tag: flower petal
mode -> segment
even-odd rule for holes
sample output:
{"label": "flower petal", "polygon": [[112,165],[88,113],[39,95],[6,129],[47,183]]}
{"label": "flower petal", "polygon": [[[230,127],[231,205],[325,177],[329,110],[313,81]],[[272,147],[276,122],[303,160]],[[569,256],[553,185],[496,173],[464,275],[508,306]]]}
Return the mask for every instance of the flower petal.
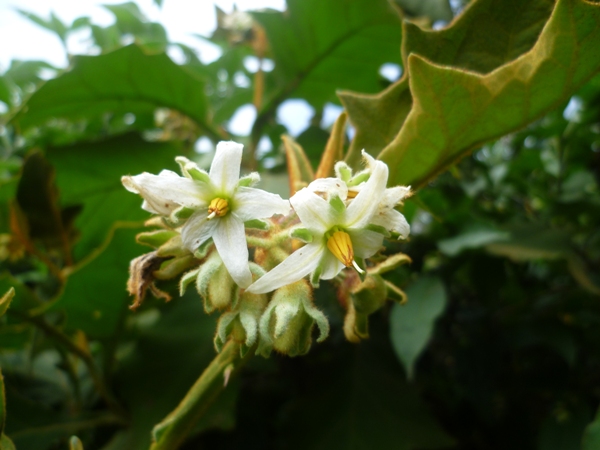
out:
{"label": "flower petal", "polygon": [[390,231],[398,234],[403,238],[407,238],[410,232],[410,226],[403,215],[399,212],[393,209],[388,209],[390,210],[381,211],[373,216],[371,223],[381,226]]}
{"label": "flower petal", "polygon": [[181,233],[183,245],[192,252],[193,252],[202,244],[211,237],[213,236],[215,228],[218,224],[218,219],[214,220],[207,220],[208,214],[208,208],[202,208],[191,216],[184,225]]}
{"label": "flower petal", "polygon": [[213,240],[220,256],[229,273],[238,286],[245,288],[249,286],[252,282],[252,276],[249,268],[248,255],[248,250],[245,233],[244,224],[233,215],[229,214],[219,219],[213,234]]}
{"label": "flower petal", "polygon": [[264,218],[268,218],[276,214],[286,215],[290,212],[291,208],[289,201],[282,199],[279,195],[267,192],[259,189],[248,187],[238,187],[233,197],[234,205],[233,213],[243,222],[254,219]]}
{"label": "flower petal", "polygon": [[384,197],[380,207],[384,207],[390,209],[394,207],[411,194],[410,186],[398,186],[386,189],[384,193]]}
{"label": "flower petal", "polygon": [[344,200],[346,200],[348,193],[348,189],[345,182],[338,178],[319,178],[310,183],[307,188],[328,201],[332,196],[336,196]]}
{"label": "flower petal", "polygon": [[368,258],[374,255],[382,246],[384,237],[380,234],[376,232],[368,230],[353,230],[349,229],[347,231],[350,236],[352,243],[355,257],[362,258]]}
{"label": "flower petal", "polygon": [[247,290],[257,294],[269,292],[297,281],[301,279],[316,269],[326,249],[322,242],[306,245],[294,252],[281,263],[251,285]]}
{"label": "flower petal", "polygon": [[383,197],[387,182],[388,176],[388,168],[386,164],[373,158],[363,151],[363,156],[367,161],[368,166],[372,168],[370,176],[368,180],[360,190],[357,196],[350,203],[346,211],[346,217],[345,222],[346,226],[356,228],[362,228],[371,222],[371,219]]}
{"label": "flower petal", "polygon": [[336,258],[329,250],[326,250],[324,255],[321,261],[322,271],[320,278],[326,280],[332,279],[333,278],[342,271],[343,268],[345,267],[343,263]]}
{"label": "flower petal", "polygon": [[126,189],[142,196],[144,200],[143,208],[150,212],[163,215],[169,215],[172,211],[180,206],[185,206],[191,208],[197,208],[205,205],[198,185],[191,180],[179,176],[173,172],[165,170],[158,175],[149,174],[145,172],[135,176],[124,176],[121,180]]}
{"label": "flower petal", "polygon": [[243,145],[230,141],[223,141],[218,143],[215,155],[209,173],[210,179],[214,186],[221,194],[225,193],[232,194],[239,180],[241,160],[242,158]]}
{"label": "flower petal", "polygon": [[290,198],[290,202],[304,226],[317,234],[323,234],[339,222],[335,214],[335,210],[331,207],[327,201],[317,195],[307,188],[303,188]]}

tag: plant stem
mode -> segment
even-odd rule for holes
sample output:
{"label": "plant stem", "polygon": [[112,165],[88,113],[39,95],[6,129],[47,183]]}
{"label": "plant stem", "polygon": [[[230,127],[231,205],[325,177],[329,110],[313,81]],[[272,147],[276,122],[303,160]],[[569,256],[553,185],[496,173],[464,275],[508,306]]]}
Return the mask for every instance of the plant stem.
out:
{"label": "plant stem", "polygon": [[222,350],[208,366],[197,380],[177,407],[158,424],[152,430],[153,442],[149,450],[176,450],[183,443],[190,432],[207,410],[210,405],[224,389],[230,379],[254,353],[254,349],[249,350],[242,360],[240,356],[240,343],[229,340]]}

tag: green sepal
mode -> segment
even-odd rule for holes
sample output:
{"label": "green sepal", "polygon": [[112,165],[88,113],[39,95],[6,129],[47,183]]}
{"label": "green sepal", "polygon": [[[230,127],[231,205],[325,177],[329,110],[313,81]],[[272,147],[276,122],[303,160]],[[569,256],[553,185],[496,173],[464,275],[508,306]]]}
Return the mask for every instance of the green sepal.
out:
{"label": "green sepal", "polygon": [[189,250],[183,246],[181,235],[178,233],[165,243],[159,247],[156,251],[157,256],[162,257],[180,257],[190,255]]}
{"label": "green sepal", "polygon": [[249,174],[240,178],[238,182],[238,186],[245,187],[250,187],[256,185],[260,180],[260,176],[258,172],[253,172]]}
{"label": "green sepal", "polygon": [[201,169],[199,169],[197,165],[185,157],[180,156],[175,158],[176,162],[180,165],[181,171],[184,176],[191,179],[205,183],[210,183],[210,178],[208,173]]}
{"label": "green sepal", "polygon": [[384,279],[378,275],[367,275],[364,281],[351,292],[351,297],[357,314],[361,314],[367,316],[380,309],[384,304],[388,296],[388,291]]}
{"label": "green sepal", "polygon": [[169,222],[180,225],[182,221],[188,220],[187,219],[196,212],[196,209],[185,207],[187,206],[181,206],[170,213]]}
{"label": "green sepal", "polygon": [[338,161],[335,165],[334,168],[336,175],[344,181],[344,182],[348,183],[350,180],[352,176],[352,170],[346,163],[342,161]]}
{"label": "green sepal", "polygon": [[389,231],[384,227],[379,225],[372,224],[368,224],[365,228],[367,230],[375,232],[384,236],[385,237],[390,237],[391,235]]}
{"label": "green sepal", "polygon": [[199,294],[203,297],[205,313],[209,314],[216,309],[224,309],[231,306],[237,299],[237,287],[226,268],[217,252],[213,252],[201,266],[196,281],[196,286]]}
{"label": "green sepal", "polygon": [[11,287],[2,297],[0,300],[0,317],[1,317],[5,314],[9,307],[11,302],[14,297],[15,293],[15,291],[14,287]]}
{"label": "green sepal", "polygon": [[200,270],[200,268],[198,268],[193,270],[186,273],[181,277],[179,285],[179,292],[180,296],[184,295],[187,288],[190,283],[195,281],[197,277]]}
{"label": "green sepal", "polygon": [[311,273],[310,278],[310,282],[314,289],[319,287],[319,282],[320,278],[323,268],[322,263],[320,263],[315,270]]}
{"label": "green sepal", "polygon": [[329,202],[330,206],[339,214],[343,214],[346,208],[346,207],[342,199],[337,195],[333,195],[330,199]]}
{"label": "green sepal", "polygon": [[412,262],[411,258],[405,254],[399,253],[391,256],[387,258],[381,262],[372,267],[368,269],[369,274],[376,275],[380,275],[395,269],[401,265]]}
{"label": "green sepal", "polygon": [[265,231],[269,230],[270,226],[268,222],[258,219],[254,219],[244,222],[244,226],[247,228],[258,229]]}
{"label": "green sepal", "polygon": [[306,243],[310,243],[313,241],[314,237],[313,233],[309,230],[306,228],[301,227],[297,227],[293,229],[292,229],[289,235],[293,238],[298,239]]}
{"label": "green sepal", "polygon": [[213,243],[212,237],[199,246],[194,252],[194,256],[198,259],[204,259],[207,255]]}
{"label": "green sepal", "polygon": [[181,274],[181,273],[197,264],[197,260],[190,254],[184,256],[176,257],[163,262],[158,270],[153,272],[153,276],[157,279],[162,280],[166,280],[171,279]]}
{"label": "green sepal", "polygon": [[259,327],[260,339],[257,352],[267,358],[272,349],[290,356],[302,355],[309,351],[312,341],[312,331],[316,323],[320,332],[318,342],[322,341],[329,335],[329,324],[324,314],[314,306],[312,298],[312,289],[305,280],[301,280],[276,290],[270,303],[261,318]]}
{"label": "green sepal", "polygon": [[364,171],[359,173],[347,182],[348,187],[351,187],[356,186],[362,183],[362,182],[366,182],[370,177],[370,172],[366,171]]}
{"label": "green sepal", "polygon": [[140,232],[136,237],[136,242],[140,243],[140,244],[149,246],[153,248],[157,248],[161,246],[178,234],[176,231],[162,229],[160,230],[156,230],[145,232]]}

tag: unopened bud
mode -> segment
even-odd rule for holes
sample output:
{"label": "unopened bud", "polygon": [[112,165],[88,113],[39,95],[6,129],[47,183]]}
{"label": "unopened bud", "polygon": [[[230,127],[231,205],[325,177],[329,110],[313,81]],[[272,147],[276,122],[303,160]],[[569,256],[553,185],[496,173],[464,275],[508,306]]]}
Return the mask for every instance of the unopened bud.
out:
{"label": "unopened bud", "polygon": [[329,324],[324,314],[314,306],[312,298],[312,289],[305,279],[283,287],[275,291],[272,299],[260,320],[260,340],[258,352],[267,357],[272,349],[290,356],[302,355],[309,351],[312,341],[312,331],[315,323],[318,327],[320,333],[317,342],[321,342],[329,335]]}

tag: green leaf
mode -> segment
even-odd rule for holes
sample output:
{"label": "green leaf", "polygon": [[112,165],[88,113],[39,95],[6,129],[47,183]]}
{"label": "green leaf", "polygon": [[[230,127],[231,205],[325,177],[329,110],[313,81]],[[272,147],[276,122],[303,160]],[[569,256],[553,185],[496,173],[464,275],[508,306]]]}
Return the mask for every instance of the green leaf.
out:
{"label": "green leaf", "polygon": [[595,418],[585,429],[583,437],[581,450],[596,450],[600,448],[600,409]]}
{"label": "green leaf", "polygon": [[[418,54],[436,63],[482,73],[487,73],[516,58],[533,46],[543,26],[550,15],[553,4],[550,0],[479,0],[471,2],[468,8],[448,27],[441,30],[423,30],[415,24],[405,21],[403,25],[402,53],[404,65],[406,68],[408,55],[412,53]],[[371,154],[376,155],[393,140],[400,130],[412,106],[412,96],[409,87],[408,73],[384,91],[374,96],[344,92],[338,94],[356,128],[356,135],[351,144],[347,160],[354,165],[360,158],[360,150],[365,149]],[[489,32],[491,26],[495,29],[493,34]],[[518,15],[512,14],[515,10],[519,11]]]}
{"label": "green leaf", "polygon": [[128,276],[129,262],[142,252],[142,247],[135,243],[135,236],[140,229],[118,229],[114,231],[114,235],[106,249],[88,263],[76,267],[74,272],[69,276],[61,296],[47,308],[51,311],[65,311],[67,315],[66,331],[72,331],[81,330],[92,338],[107,338],[113,335],[131,300],[125,289]]}
{"label": "green leaf", "polygon": [[487,244],[505,241],[510,237],[510,233],[506,231],[497,230],[493,228],[479,224],[475,224],[467,227],[463,232],[451,238],[438,241],[438,247],[441,252],[451,257],[454,257],[466,249],[479,248]]}
{"label": "green leaf", "polygon": [[275,67],[267,79],[268,88],[262,110],[271,110],[282,101],[291,97],[300,97],[317,107],[323,106],[327,101],[335,101],[335,89],[353,89],[365,92],[375,92],[381,89],[378,69],[383,63],[394,62],[400,63],[398,52],[401,36],[400,18],[385,0],[357,0],[350,2],[343,0],[289,0],[287,12],[254,12],[253,16],[265,29],[272,50]]}
{"label": "green leaf", "polygon": [[559,0],[548,22],[531,50],[514,60],[485,75],[431,62],[415,54],[408,56],[408,68],[410,88],[414,100],[412,109],[398,135],[378,156],[389,165],[391,183],[421,185],[482,143],[520,128],[564,102],[584,83],[600,69],[600,56],[596,43],[600,41],[600,5],[578,0]]}
{"label": "green leaf", "polygon": [[405,290],[409,301],[404,305],[394,304],[390,320],[391,326],[390,331],[392,343],[396,354],[404,366],[408,379],[412,379],[414,375],[414,366],[419,356],[423,351],[431,338],[436,319],[441,315],[446,305],[447,299],[443,283],[439,278],[431,276],[423,276]]}
{"label": "green leaf", "polygon": [[130,45],[110,53],[97,56],[77,56],[72,70],[47,82],[33,94],[20,111],[12,120],[24,128],[41,125],[53,118],[64,118],[72,120],[97,117],[104,113],[135,113],[151,112],[160,107],[172,108],[188,116],[206,131],[212,134],[216,134],[209,125],[207,115],[207,102],[205,97],[203,80],[176,64],[165,54],[146,54],[137,45]]}
{"label": "green leaf", "polygon": [[408,14],[416,17],[427,16],[432,22],[439,21],[444,21],[448,22],[454,17],[448,0],[393,0]]}
{"label": "green leaf", "polygon": [[290,449],[335,450],[368,450],[392,448],[396,450],[451,448],[453,442],[438,425],[418,396],[416,390],[402,380],[402,373],[382,330],[373,324],[371,338],[357,346],[346,345],[335,349],[336,357],[332,357],[331,352],[322,352],[321,358],[338,358],[327,363],[325,371],[306,370],[302,381],[305,391],[301,392],[285,416],[289,428],[285,434],[286,442]]}
{"label": "green leaf", "polygon": [[547,259],[554,259],[564,257],[570,249],[570,236],[568,232],[560,230],[550,229],[540,225],[532,224],[513,226],[510,230],[510,236],[499,242],[491,242],[485,245],[486,250],[490,253],[507,257],[515,261],[520,261],[540,258]]}
{"label": "green leaf", "polygon": [[134,175],[143,172],[158,173],[165,168],[176,170],[175,157],[182,150],[176,142],[162,143],[152,143],[144,141],[136,134],[129,134],[97,142],[79,144],[61,147],[52,147],[47,149],[47,157],[57,170],[56,182],[61,194],[61,204],[66,205],[79,205],[84,208],[75,223],[80,233],[80,237],[74,248],[75,260],[80,260],[103,245],[116,222],[141,222],[149,217],[149,214],[141,209],[142,198],[125,190],[120,181],[121,177],[128,174]]}

